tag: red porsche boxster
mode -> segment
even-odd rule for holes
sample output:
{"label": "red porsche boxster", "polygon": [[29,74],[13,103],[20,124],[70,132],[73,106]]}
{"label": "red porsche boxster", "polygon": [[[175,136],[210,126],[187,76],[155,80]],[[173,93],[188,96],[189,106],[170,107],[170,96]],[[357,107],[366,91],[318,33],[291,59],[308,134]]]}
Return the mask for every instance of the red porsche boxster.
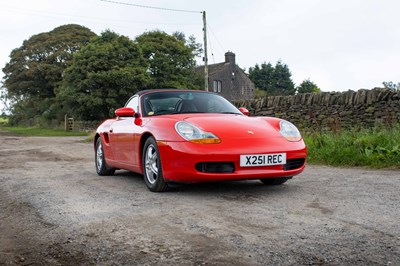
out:
{"label": "red porsche boxster", "polygon": [[306,158],[306,147],[299,131],[292,123],[281,119],[269,117],[249,117],[246,108],[238,109],[227,100],[218,94],[203,91],[171,89],[140,91],[129,99],[125,106],[115,111],[116,117],[105,121],[98,127],[94,141],[96,170],[99,175],[111,175],[119,168],[142,174],[149,190],[158,192],[167,190],[171,182],[180,182],[187,183],[232,180],[259,179],[266,185],[280,185],[304,170]]}

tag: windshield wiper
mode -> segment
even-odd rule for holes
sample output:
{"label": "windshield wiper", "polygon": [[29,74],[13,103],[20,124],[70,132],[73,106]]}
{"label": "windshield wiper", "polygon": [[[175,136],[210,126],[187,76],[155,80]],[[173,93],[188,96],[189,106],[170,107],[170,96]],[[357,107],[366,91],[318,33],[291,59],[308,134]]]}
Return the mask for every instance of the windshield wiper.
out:
{"label": "windshield wiper", "polygon": [[232,114],[241,115],[241,113],[235,112],[219,112],[217,113],[224,114]]}
{"label": "windshield wiper", "polygon": [[182,111],[184,112],[178,111],[180,112],[176,111],[178,112],[173,112],[170,114],[183,114],[198,113],[205,113],[207,112],[195,111]]}

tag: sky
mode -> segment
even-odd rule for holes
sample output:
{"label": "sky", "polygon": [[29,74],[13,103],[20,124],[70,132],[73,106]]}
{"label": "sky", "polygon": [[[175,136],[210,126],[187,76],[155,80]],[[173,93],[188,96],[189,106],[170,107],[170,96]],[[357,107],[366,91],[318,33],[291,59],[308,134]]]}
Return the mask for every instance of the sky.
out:
{"label": "sky", "polygon": [[[271,62],[274,66],[278,60],[288,65],[294,82],[298,86],[304,79],[309,79],[318,85],[322,91],[344,91],[382,87],[382,81],[400,82],[400,28],[399,19],[400,1],[396,0],[234,0],[204,0],[200,1],[178,0],[117,0],[113,1],[91,0],[0,0],[0,69],[9,61],[9,56],[12,50],[21,46],[23,41],[38,33],[47,32],[59,26],[67,24],[78,24],[89,28],[97,34],[108,29],[132,39],[146,31],[161,30],[169,34],[179,30],[187,36],[194,35],[198,42],[203,43],[203,24],[201,11],[206,11],[209,64],[223,62],[225,52],[230,51],[236,53],[236,63],[242,68],[248,69],[258,64]],[[148,6],[191,11],[196,12],[185,12],[139,7],[135,5]],[[1,80],[4,73],[0,72]]]}

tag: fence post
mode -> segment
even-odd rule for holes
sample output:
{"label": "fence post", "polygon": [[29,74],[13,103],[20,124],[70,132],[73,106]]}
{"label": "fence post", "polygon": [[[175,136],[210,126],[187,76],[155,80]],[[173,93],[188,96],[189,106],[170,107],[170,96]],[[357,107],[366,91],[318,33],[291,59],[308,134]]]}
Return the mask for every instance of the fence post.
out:
{"label": "fence post", "polygon": [[73,131],[74,127],[74,119],[71,117],[70,119],[66,114],[65,117],[65,130],[68,131]]}

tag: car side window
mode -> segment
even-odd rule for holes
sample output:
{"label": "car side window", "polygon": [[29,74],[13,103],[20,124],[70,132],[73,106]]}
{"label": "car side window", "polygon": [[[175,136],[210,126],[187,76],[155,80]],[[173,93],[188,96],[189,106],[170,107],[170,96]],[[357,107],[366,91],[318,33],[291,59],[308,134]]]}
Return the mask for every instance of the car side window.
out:
{"label": "car side window", "polygon": [[129,107],[134,109],[135,112],[138,112],[139,110],[139,99],[138,101],[139,97],[137,96],[135,96],[131,98],[128,102],[125,107]]}

